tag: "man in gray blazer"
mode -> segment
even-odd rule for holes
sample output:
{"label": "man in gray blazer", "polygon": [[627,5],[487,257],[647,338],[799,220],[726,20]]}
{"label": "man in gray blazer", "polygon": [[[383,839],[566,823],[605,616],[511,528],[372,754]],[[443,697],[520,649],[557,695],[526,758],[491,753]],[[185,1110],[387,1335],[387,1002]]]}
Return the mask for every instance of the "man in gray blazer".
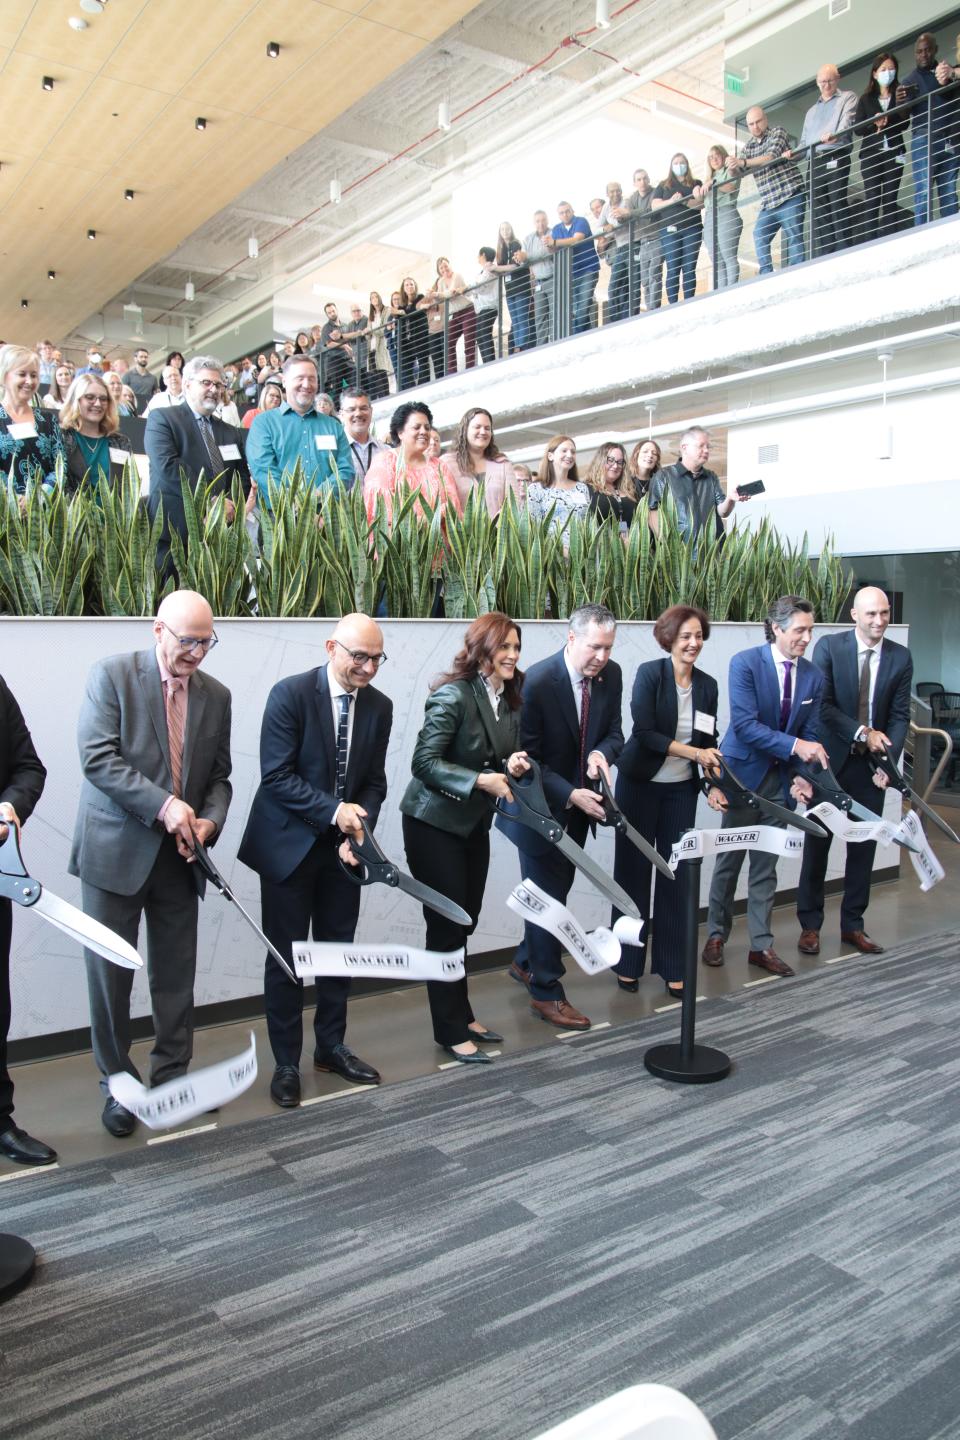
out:
{"label": "man in gray blazer", "polygon": [[[198,593],[183,590],[164,599],[153,625],[156,647],[99,661],[91,671],[77,729],[83,782],[68,870],[82,879],[82,909],[136,946],[141,916],[146,913],[149,975],[155,1038],[150,1058],[150,1083],[157,1086],[186,1072],[192,1053],[198,895],[203,893],[202,877],[192,868],[194,839],[209,846],[222,829],[230,802],[230,692],[219,682],[198,672],[204,657],[217,642],[210,605]],[[133,974],[86,950],[93,1053],[107,1098],[101,1119],[111,1135],[125,1136],[135,1129],[136,1118],[109,1096],[105,1077],[123,1070],[140,1079],[130,1057],[130,998]]]}

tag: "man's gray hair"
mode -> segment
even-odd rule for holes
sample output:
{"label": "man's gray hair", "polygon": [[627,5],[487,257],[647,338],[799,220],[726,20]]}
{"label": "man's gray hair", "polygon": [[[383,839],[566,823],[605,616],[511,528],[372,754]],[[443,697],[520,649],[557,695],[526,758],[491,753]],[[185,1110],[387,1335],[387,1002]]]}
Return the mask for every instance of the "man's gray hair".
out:
{"label": "man's gray hair", "polygon": [[281,368],[281,373],[285,376],[291,368],[295,365],[306,363],[311,365],[319,377],[319,368],[313,356],[302,354],[294,354],[289,356],[285,359]]}
{"label": "man's gray hair", "polygon": [[586,634],[591,625],[595,625],[602,629],[615,629],[617,624],[616,618],[611,610],[607,606],[596,604],[589,604],[578,607],[571,613],[568,624],[570,630],[576,635],[581,637]]}
{"label": "man's gray hair", "polygon": [[682,449],[685,443],[697,436],[706,436],[709,440],[709,433],[704,427],[695,425],[687,428],[680,437],[679,446]]}
{"label": "man's gray hair", "polygon": [[188,383],[202,370],[210,369],[218,372],[222,383],[224,376],[224,368],[222,363],[217,357],[199,355],[191,358],[184,366],[182,376],[184,384]]}
{"label": "man's gray hair", "polygon": [[772,644],[775,638],[773,628],[774,624],[782,631],[789,629],[793,617],[797,612],[814,616],[814,607],[807,599],[796,595],[787,595],[779,598],[772,603],[764,623],[765,635],[768,642]]}

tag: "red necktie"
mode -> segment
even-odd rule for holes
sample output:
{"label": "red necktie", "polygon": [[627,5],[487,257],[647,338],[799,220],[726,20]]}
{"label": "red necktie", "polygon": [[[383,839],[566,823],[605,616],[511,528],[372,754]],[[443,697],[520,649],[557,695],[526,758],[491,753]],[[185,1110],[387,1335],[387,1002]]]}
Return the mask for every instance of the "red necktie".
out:
{"label": "red necktie", "polygon": [[579,734],[579,772],[580,786],[585,787],[587,783],[587,735],[589,723],[590,703],[590,680],[584,676],[581,680],[580,732]]}

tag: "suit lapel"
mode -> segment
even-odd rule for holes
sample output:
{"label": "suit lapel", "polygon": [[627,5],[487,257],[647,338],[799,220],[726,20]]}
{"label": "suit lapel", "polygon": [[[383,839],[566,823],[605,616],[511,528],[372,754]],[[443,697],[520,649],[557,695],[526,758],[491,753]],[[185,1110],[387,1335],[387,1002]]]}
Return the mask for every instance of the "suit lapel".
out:
{"label": "suit lapel", "polygon": [[[352,795],[356,768],[361,765],[367,749],[372,719],[370,697],[367,689],[361,689],[355,692],[353,721],[345,782],[345,795]],[[326,708],[328,717],[332,714],[328,697]],[[332,717],[330,721],[332,731]]]}
{"label": "suit lapel", "polygon": [[[480,719],[491,746],[491,752],[495,757],[499,755],[501,744],[492,707],[487,697],[485,684],[479,677],[475,677],[470,683],[470,688],[476,702]],[[501,697],[501,714],[506,703],[505,699]]]}
{"label": "suit lapel", "polygon": [[851,630],[843,638],[840,648],[839,662],[841,671],[842,690],[837,689],[835,681],[835,694],[839,710],[853,718],[857,716],[859,686],[858,647],[855,630]]}
{"label": "suit lapel", "polygon": [[172,782],[166,712],[162,681],[155,653],[149,650],[137,653],[136,662],[137,675],[148,713],[155,730],[158,742]]}
{"label": "suit lapel", "polygon": [[331,776],[335,785],[336,757],[336,737],[333,725],[331,705],[331,697],[327,677],[327,666],[320,666],[317,673],[316,694],[317,711],[322,733],[324,753],[328,756]]}
{"label": "suit lapel", "polygon": [[874,689],[873,702],[873,710],[874,728],[883,728],[876,725],[876,717],[881,709],[881,696],[890,679],[894,656],[890,643],[884,640],[881,646]]}
{"label": "suit lapel", "polygon": [[[605,673],[601,673],[592,679],[590,689],[590,709],[586,740],[586,754],[597,748],[595,742],[598,735],[605,734],[607,729],[607,686]],[[579,723],[577,732],[579,744]]]}
{"label": "suit lapel", "polygon": [[762,688],[761,703],[765,702],[767,709],[766,723],[773,729],[779,729],[780,721],[780,696],[777,669],[769,646],[765,645],[762,650],[760,658],[760,683]]}
{"label": "suit lapel", "polygon": [[187,692],[187,712],[184,742],[181,789],[186,794],[191,764],[200,727],[207,700],[207,690],[205,678],[198,670],[191,677]]}

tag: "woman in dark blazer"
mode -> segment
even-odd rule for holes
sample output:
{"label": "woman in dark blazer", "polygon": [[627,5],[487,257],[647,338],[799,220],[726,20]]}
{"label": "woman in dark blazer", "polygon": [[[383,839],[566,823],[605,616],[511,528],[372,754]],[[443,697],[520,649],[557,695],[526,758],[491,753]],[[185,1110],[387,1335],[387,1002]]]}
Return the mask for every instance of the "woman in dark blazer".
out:
{"label": "woman in dark blazer", "polygon": [[896,231],[899,217],[897,200],[906,162],[904,134],[909,124],[909,111],[888,115],[887,111],[896,108],[896,93],[898,81],[898,61],[892,54],[881,54],[874,61],[866,90],[859,98],[855,114],[855,132],[861,136],[859,162],[865,193],[865,217],[861,239],[870,240]]}
{"label": "woman in dark blazer", "polygon": [[[694,824],[698,797],[697,766],[708,768],[716,764],[718,683],[694,664],[711,629],[706,614],[695,607],[677,604],[663,612],[654,625],[654,637],[668,656],[639,666],[630,703],[634,729],[618,761],[616,797],[627,819],[666,858],[674,842]],[[657,875],[654,914],[644,933],[652,970],[664,979],[668,992],[678,999],[682,993],[686,885],[690,867],[681,864],[672,883]],[[616,836],[614,877],[634,899],[645,921],[649,921],[652,866],[628,840]],[[644,968],[645,948],[625,946],[615,972],[621,989],[635,992]]]}
{"label": "woman in dark blazer", "polygon": [[[520,724],[520,629],[508,616],[494,611],[475,620],[467,630],[463,646],[449,671],[433,684],[412,760],[413,775],[401,802],[406,857],[413,876],[447,895],[471,915],[471,925],[462,926],[425,907],[426,946],[430,951],[453,952],[465,946],[479,919],[489,862],[489,832],[494,811],[490,801],[499,796],[513,800],[503,767],[506,760],[510,774],[518,777],[529,768],[525,755],[518,751]],[[485,1028],[475,1019],[464,980],[426,983],[436,1042],[461,1063],[491,1063],[476,1042],[499,1043],[503,1037]]]}
{"label": "woman in dark blazer", "polygon": [[60,422],[66,458],[65,488],[72,495],[85,484],[95,492],[101,484],[117,485],[122,478],[124,466],[132,457],[132,443],[120,430],[116,401],[103,376],[87,372],[77,376],[72,383],[60,411]]}

